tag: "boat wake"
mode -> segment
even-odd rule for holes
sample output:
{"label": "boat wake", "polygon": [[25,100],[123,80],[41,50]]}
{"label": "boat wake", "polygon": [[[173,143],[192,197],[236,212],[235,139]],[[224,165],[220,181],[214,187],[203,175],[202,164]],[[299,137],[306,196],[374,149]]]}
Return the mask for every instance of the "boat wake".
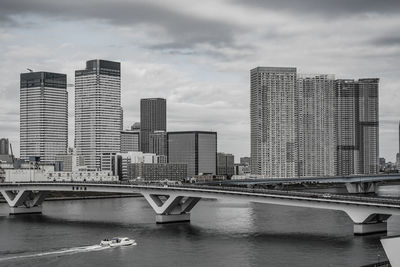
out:
{"label": "boat wake", "polygon": [[[92,245],[90,246],[86,246],[69,248],[52,251],[49,251],[32,254],[18,255],[19,256],[4,257],[0,258],[0,262],[4,261],[27,258],[41,257],[48,256],[58,256],[71,254],[87,252],[98,251],[109,249],[111,249],[114,247],[106,246],[96,245]],[[138,244],[134,243],[130,246],[136,245]]]}

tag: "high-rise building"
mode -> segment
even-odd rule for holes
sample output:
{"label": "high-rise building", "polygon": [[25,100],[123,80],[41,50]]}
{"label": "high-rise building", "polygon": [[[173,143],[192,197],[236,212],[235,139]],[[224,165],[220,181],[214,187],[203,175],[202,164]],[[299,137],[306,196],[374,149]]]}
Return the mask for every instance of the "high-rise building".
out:
{"label": "high-rise building", "polygon": [[120,130],[123,131],[124,124],[123,121],[123,109],[124,108],[120,107]]}
{"label": "high-rise building", "polygon": [[232,154],[221,153],[217,153],[217,175],[223,175],[227,177],[227,178],[231,178],[234,174],[234,155]]}
{"label": "high-rise building", "polygon": [[191,177],[201,174],[216,174],[217,152],[217,132],[199,131],[185,131],[181,132],[167,132],[168,148],[168,163],[178,163],[187,164],[187,175]]}
{"label": "high-rise building", "polygon": [[325,74],[313,75],[296,74],[296,68],[279,68],[259,67],[251,70],[251,167],[252,174],[270,177],[323,176],[361,174],[372,174],[378,172],[378,89],[379,79],[374,78],[354,80],[334,80],[334,76]]}
{"label": "high-rise building", "polygon": [[359,150],[360,172],[363,174],[376,174],[379,170],[379,109],[378,111],[379,103],[378,95],[379,85],[379,78],[367,78],[365,79],[359,79],[356,84],[359,92],[359,100],[358,98],[359,106]]}
{"label": "high-rise building", "polygon": [[140,131],[134,130],[123,130],[125,131],[121,131],[121,153],[123,153],[135,151],[140,151]]}
{"label": "high-rise building", "polygon": [[342,79],[336,81],[335,86],[337,102],[337,108],[336,119],[337,127],[336,125],[337,133],[337,175],[348,175],[358,173],[357,168],[356,160],[358,157],[357,135],[356,130],[358,119],[358,92],[357,92],[354,80],[346,80]]}
{"label": "high-rise building", "polygon": [[149,153],[154,153],[154,154],[167,156],[167,133],[164,131],[155,131],[149,134]]}
{"label": "high-rise building", "polygon": [[296,143],[296,102],[297,98],[296,85],[296,68],[264,67],[258,67],[250,71],[251,79],[250,119],[251,127],[251,166],[252,174],[261,175],[268,177],[295,177],[297,173],[296,161],[298,152],[298,147]]}
{"label": "high-rise building", "polygon": [[121,84],[120,63],[116,62],[96,59],[97,60],[90,60],[86,62],[86,69],[75,71],[75,146],[77,150],[77,154],[84,157],[85,163],[89,169],[100,169],[100,158],[103,153],[115,153],[120,152],[121,124]]}
{"label": "high-rise building", "polygon": [[336,171],[336,142],[335,119],[336,102],[335,99],[335,84],[334,75],[318,74],[320,75],[308,75],[298,74],[297,79],[297,92],[298,98],[296,110],[297,122],[298,154],[298,175],[311,177],[314,176],[334,176]]}
{"label": "high-rise building", "polygon": [[9,155],[9,140],[5,138],[1,138],[0,141],[0,155]]}
{"label": "high-rise building", "polygon": [[378,157],[379,153],[379,135],[378,126],[379,122],[378,111],[378,95],[379,79],[374,78],[372,79],[359,79],[358,81],[350,80],[336,80],[337,112],[336,126],[337,130],[337,175],[366,174],[373,174],[378,172],[379,167],[378,165],[379,161]]}
{"label": "high-rise building", "polygon": [[40,162],[45,163],[55,163],[55,155],[66,154],[68,143],[68,106],[67,79],[65,74],[61,74],[48,72],[30,72],[20,74],[20,151],[21,159],[27,160],[31,157],[40,157]]}
{"label": "high-rise building", "polygon": [[140,105],[141,119],[140,125],[141,129],[141,151],[145,153],[149,153],[150,149],[149,148],[149,135],[155,131],[166,131],[166,99],[158,98],[149,98],[145,99],[141,99]]}

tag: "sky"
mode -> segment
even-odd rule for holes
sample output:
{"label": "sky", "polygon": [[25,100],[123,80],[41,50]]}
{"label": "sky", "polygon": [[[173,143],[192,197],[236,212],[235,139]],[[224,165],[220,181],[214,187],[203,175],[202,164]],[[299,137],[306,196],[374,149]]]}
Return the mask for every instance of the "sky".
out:
{"label": "sky", "polygon": [[[258,66],[297,67],[299,73],[318,73],[335,74],[337,78],[357,78],[380,77],[379,105],[380,127],[380,156],[393,161],[399,149],[398,127],[400,115],[399,101],[400,67],[400,0],[235,0],[166,0],[162,1],[92,0],[0,0],[0,137],[10,138],[15,154],[19,156],[19,75],[29,68],[35,71],[49,71],[67,74],[68,83],[74,84],[74,70],[85,69],[85,61],[92,59],[121,61],[122,103],[124,111],[124,128],[128,128],[135,122],[140,120],[140,99],[148,97],[162,97],[167,99],[167,130],[212,130],[218,132],[218,152],[234,153],[236,161],[250,154],[250,93],[249,70]],[[74,88],[69,86],[69,146],[73,146],[74,130]]]}

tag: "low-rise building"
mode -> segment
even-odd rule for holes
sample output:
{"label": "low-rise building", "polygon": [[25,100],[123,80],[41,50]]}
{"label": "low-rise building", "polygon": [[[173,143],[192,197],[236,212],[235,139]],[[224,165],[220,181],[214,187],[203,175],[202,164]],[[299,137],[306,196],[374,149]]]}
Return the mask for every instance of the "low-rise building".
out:
{"label": "low-rise building", "polygon": [[190,182],[193,183],[201,183],[215,181],[219,181],[226,180],[226,176],[225,175],[221,175],[205,174],[198,174],[200,175],[196,175],[190,178]]}
{"label": "low-rise building", "polygon": [[251,173],[251,169],[249,165],[245,164],[234,164],[234,175],[240,175],[238,176],[246,175]]}
{"label": "low-rise building", "polygon": [[217,153],[217,175],[225,175],[229,180],[233,174],[234,176],[234,155],[230,154],[222,153]]}
{"label": "low-rise building", "polygon": [[84,159],[83,157],[76,154],[76,150],[74,149],[69,149],[68,154],[62,155],[56,155],[55,158],[56,166],[58,165],[62,167],[58,170],[60,171],[69,172],[75,172],[80,170],[82,171],[86,170],[86,167],[84,163]]}
{"label": "low-rise building", "polygon": [[136,151],[137,152],[117,153],[103,153],[101,157],[101,171],[111,171],[114,175],[119,176],[119,180],[126,180],[130,179],[128,175],[128,165],[132,163],[147,163],[151,164],[156,163],[160,163],[159,156],[155,154]]}
{"label": "low-rise building", "polygon": [[62,182],[72,181],[79,182],[100,182],[105,181],[109,182],[118,181],[118,177],[113,175],[112,171],[96,171],[78,170],[73,166],[74,171],[56,171],[54,165],[50,164],[40,164],[37,162],[30,161],[17,164],[0,163],[0,170],[1,175],[0,180],[7,182],[53,182],[51,181]]}
{"label": "low-rise building", "polygon": [[0,155],[9,155],[9,140],[6,138],[0,138]]}
{"label": "low-rise building", "polygon": [[160,163],[132,163],[128,165],[128,175],[129,179],[138,179],[146,181],[159,181],[166,180],[179,181],[183,181],[187,176],[187,164]]}

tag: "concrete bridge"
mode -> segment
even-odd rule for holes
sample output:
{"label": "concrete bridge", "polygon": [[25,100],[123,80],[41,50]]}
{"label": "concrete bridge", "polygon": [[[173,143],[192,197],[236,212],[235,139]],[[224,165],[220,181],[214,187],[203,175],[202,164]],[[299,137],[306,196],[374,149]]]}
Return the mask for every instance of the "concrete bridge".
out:
{"label": "concrete bridge", "polygon": [[143,195],[155,212],[157,224],[190,220],[190,211],[202,198],[241,201],[280,205],[344,211],[354,222],[354,234],[366,234],[387,231],[387,219],[392,215],[400,215],[400,200],[384,198],[354,196],[290,191],[245,188],[213,186],[181,186],[147,185],[112,183],[87,183],[65,182],[38,182],[34,183],[0,183],[0,191],[10,207],[10,214],[41,213],[42,209],[41,205],[45,199],[48,192],[54,191],[73,192],[98,192],[121,193],[127,194],[134,193]]}
{"label": "concrete bridge", "polygon": [[378,185],[383,183],[392,182],[400,182],[400,172],[395,174],[386,174],[364,175],[339,176],[327,177],[312,177],[290,178],[276,178],[258,179],[250,177],[250,179],[245,179],[231,180],[210,182],[206,184],[212,185],[219,184],[227,186],[238,185],[252,187],[260,187],[282,189],[289,185],[302,185],[325,184],[329,185],[336,184],[343,184],[349,193],[361,193],[376,192]]}

